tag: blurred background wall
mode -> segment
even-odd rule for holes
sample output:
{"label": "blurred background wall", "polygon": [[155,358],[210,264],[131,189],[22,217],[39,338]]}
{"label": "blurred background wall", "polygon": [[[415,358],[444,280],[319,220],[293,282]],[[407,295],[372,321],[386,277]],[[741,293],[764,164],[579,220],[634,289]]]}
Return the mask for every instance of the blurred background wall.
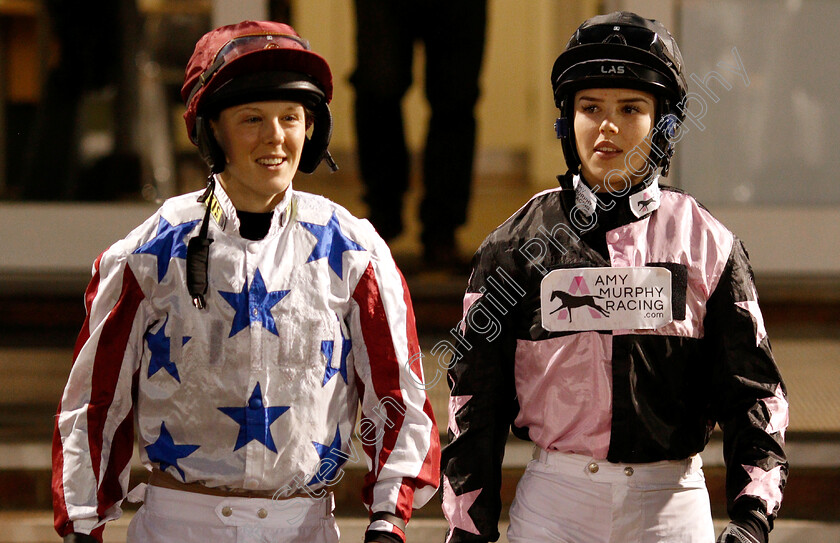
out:
{"label": "blurred background wall", "polygon": [[[555,112],[548,79],[552,63],[579,22],[596,13],[625,8],[664,21],[681,43],[693,94],[688,135],[679,143],[674,171],[668,182],[690,190],[749,244],[756,270],[785,282],[787,289],[804,285],[817,294],[840,277],[840,155],[831,148],[840,136],[840,105],[833,100],[840,43],[831,37],[840,19],[840,2],[829,0],[602,0],[490,0],[488,34],[478,114],[477,188],[505,178],[532,192],[555,186],[555,176],[564,172],[562,154],[552,128]],[[290,21],[331,64],[335,79],[333,152],[346,172],[356,172],[352,106],[353,90],[348,81],[354,62],[354,23],[351,0],[106,0],[81,3],[62,0],[0,0],[0,177],[0,288],[46,279],[45,289],[61,284],[56,278],[86,276],[94,256],[150,213],[155,201],[203,186],[204,168],[184,134],[179,93],[185,63],[197,38],[209,28],[249,17]],[[415,84],[404,101],[409,144],[416,153],[421,149],[428,113],[422,93],[422,62],[416,62]]]}

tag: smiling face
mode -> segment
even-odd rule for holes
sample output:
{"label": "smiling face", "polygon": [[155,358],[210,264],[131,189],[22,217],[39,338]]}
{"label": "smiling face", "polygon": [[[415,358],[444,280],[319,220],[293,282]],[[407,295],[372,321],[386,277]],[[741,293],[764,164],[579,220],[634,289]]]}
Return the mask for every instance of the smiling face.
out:
{"label": "smiling face", "polygon": [[651,150],[650,141],[655,120],[656,99],[652,94],[639,90],[616,88],[578,90],[575,96],[574,129],[577,151],[581,161],[581,173],[590,185],[603,187],[613,192],[620,192],[626,188],[625,178],[635,184],[645,179],[649,172],[646,160]]}
{"label": "smiling face", "polygon": [[306,134],[305,109],[300,103],[284,101],[268,101],[247,103],[222,110],[218,118],[211,121],[213,132],[226,157],[226,166],[220,177],[223,186],[235,207],[240,211],[261,212],[270,211],[281,201],[297,170]]}

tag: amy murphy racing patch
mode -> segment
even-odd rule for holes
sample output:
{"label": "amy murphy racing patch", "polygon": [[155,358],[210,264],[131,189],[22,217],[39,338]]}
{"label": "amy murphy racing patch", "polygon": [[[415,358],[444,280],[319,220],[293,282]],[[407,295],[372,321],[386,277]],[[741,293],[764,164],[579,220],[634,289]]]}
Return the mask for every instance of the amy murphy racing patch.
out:
{"label": "amy murphy racing patch", "polygon": [[671,271],[661,267],[613,268],[604,267],[553,270],[544,277],[541,283],[541,316],[543,328],[550,332],[632,329],[656,329],[672,322],[671,297]]}

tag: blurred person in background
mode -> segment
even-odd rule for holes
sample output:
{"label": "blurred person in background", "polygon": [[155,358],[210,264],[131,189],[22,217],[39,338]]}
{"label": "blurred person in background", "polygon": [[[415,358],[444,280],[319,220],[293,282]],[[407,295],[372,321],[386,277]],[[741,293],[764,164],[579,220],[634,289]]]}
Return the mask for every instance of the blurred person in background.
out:
{"label": "blurred person in background", "polygon": [[479,79],[483,58],[487,18],[486,0],[441,0],[425,1],[355,0],[356,26],[356,68],[351,78],[355,91],[355,121],[360,169],[365,188],[364,199],[369,208],[369,218],[383,239],[390,241],[399,236],[404,230],[404,199],[410,182],[410,167],[401,102],[412,83],[414,44],[422,41],[425,55],[425,93],[430,111],[422,162],[423,195],[419,211],[424,266],[464,271],[469,268],[458,249],[455,232],[466,220],[471,188],[476,137],[475,107],[479,97]]}

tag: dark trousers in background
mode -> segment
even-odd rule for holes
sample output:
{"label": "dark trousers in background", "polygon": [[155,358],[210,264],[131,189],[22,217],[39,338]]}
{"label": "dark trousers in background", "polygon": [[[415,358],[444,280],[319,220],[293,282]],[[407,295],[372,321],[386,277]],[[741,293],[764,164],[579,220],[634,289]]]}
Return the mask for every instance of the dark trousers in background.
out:
{"label": "dark trousers in background", "polygon": [[351,79],[356,91],[355,112],[360,169],[366,188],[365,200],[370,209],[370,220],[387,241],[402,232],[403,199],[409,183],[409,158],[406,146],[401,101],[412,81],[412,62],[415,42],[422,42],[425,52],[425,92],[431,111],[423,159],[423,181],[425,191],[419,213],[422,226],[421,238],[427,253],[436,246],[454,246],[454,230],[466,221],[475,149],[476,123],[474,111],[479,95],[479,78],[484,48],[487,16],[485,0],[355,0],[357,24],[357,67]]}

